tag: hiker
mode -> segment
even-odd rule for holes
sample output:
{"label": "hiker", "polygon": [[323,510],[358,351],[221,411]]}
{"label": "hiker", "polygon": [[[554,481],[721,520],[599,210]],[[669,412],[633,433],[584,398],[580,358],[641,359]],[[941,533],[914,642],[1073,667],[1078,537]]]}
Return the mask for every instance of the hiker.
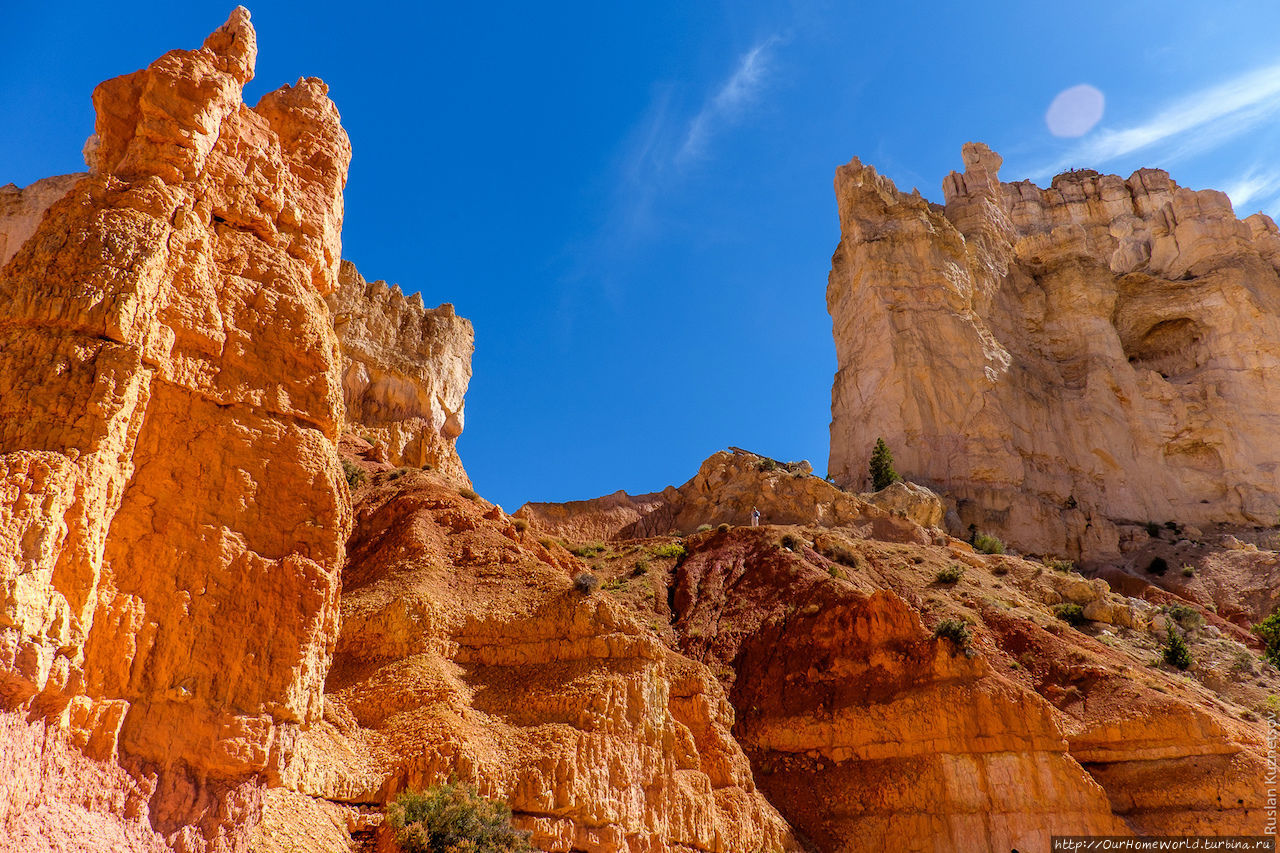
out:
{"label": "hiker", "polygon": [[751,514],[751,527],[758,527],[761,515],[758,508],[753,507]]}

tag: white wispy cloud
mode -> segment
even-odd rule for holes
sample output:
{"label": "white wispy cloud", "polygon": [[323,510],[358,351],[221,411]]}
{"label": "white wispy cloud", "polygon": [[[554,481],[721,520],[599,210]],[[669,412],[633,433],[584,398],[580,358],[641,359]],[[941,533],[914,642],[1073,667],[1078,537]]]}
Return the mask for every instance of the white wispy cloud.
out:
{"label": "white wispy cloud", "polygon": [[1280,169],[1262,170],[1255,167],[1224,189],[1235,208],[1239,210],[1255,199],[1267,199],[1280,191]]}
{"label": "white wispy cloud", "polygon": [[1235,137],[1280,110],[1280,63],[1247,73],[1173,101],[1145,122],[1126,128],[1101,130],[1075,146],[1063,156],[1037,173],[1037,177],[1049,176],[1071,166],[1096,166],[1131,153],[1164,144],[1175,147],[1171,157],[1175,159]]}
{"label": "white wispy cloud", "polygon": [[740,57],[734,71],[725,81],[704,103],[702,107],[689,123],[683,143],[675,155],[675,161],[679,166],[704,157],[709,141],[723,125],[739,120],[755,100],[772,67],[772,51],[779,38],[771,37],[752,47]]}

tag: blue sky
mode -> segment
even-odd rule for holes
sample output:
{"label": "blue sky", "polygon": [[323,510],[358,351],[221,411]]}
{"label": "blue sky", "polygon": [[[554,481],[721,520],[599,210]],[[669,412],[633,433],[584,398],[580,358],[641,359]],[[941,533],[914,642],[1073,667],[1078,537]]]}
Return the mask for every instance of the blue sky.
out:
{"label": "blue sky", "polygon": [[[353,141],[354,157],[347,191],[344,252],[368,278],[386,278],[434,305],[448,300],[475,323],[477,348],[460,451],[479,492],[512,510],[525,500],[582,499],[623,488],[634,493],[684,482],[707,455],[731,444],[826,468],[830,389],[836,361],[823,297],[838,230],[831,187],[834,169],[854,156],[935,200],[965,141],[983,140],[1006,157],[1002,178],[1046,180],[1065,167],[1089,167],[1124,175],[1141,166],[1166,167],[1183,186],[1227,190],[1240,213],[1280,213],[1280,5],[1273,2],[940,3],[704,2],[649,0],[643,3],[250,4],[261,50],[248,101],[302,75],[325,78]],[[230,3],[17,4],[6,13],[13,38],[0,55],[0,184],[81,170],[80,147],[92,128],[90,93],[98,81],[143,67],[167,49],[196,47],[230,13]],[[1066,124],[1073,134],[1102,114],[1080,137],[1055,137],[1045,119],[1056,96],[1079,85],[1091,87]]]}

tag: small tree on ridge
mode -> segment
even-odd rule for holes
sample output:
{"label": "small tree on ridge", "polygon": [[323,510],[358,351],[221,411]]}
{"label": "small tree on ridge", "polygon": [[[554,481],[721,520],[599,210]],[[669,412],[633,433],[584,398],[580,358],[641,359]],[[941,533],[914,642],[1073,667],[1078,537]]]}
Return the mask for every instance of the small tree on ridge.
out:
{"label": "small tree on ridge", "polygon": [[870,459],[870,470],[874,491],[879,491],[902,479],[894,470],[892,455],[882,437],[878,438]]}

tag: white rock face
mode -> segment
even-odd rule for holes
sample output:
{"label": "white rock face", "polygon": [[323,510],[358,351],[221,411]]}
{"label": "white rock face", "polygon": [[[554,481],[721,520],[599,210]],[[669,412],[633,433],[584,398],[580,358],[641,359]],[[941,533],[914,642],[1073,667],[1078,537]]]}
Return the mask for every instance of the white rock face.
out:
{"label": "white rock face", "polygon": [[1126,179],[1085,170],[1058,175],[1049,189],[998,180],[1001,158],[983,144],[964,146],[965,171],[944,180],[945,207],[897,191],[892,182],[855,160],[837,170],[835,183],[842,231],[826,293],[839,361],[833,388],[830,471],[842,485],[862,486],[877,436],[889,442],[899,474],[953,495],[963,524],[1002,536],[1024,550],[1089,558],[1118,552],[1124,523],[1272,524],[1280,499],[1280,231],[1261,213],[1239,221],[1224,193],[1181,188],[1162,170],[1143,169]]}
{"label": "white rock face", "polygon": [[327,297],[343,352],[343,388],[349,428],[382,447],[387,461],[398,465],[431,466],[464,483],[469,483],[455,447],[464,425],[464,398],[471,376],[471,357],[474,350],[474,333],[470,321],[457,316],[451,303],[427,310],[419,293],[406,298],[399,288],[382,281],[367,282],[350,261],[341,262],[338,291]]}

